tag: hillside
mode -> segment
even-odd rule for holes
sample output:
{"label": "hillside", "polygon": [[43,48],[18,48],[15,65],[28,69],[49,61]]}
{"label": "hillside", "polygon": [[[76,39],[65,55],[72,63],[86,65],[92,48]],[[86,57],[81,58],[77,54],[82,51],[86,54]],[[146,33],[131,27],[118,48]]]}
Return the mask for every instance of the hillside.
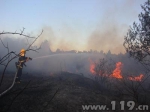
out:
{"label": "hillside", "polygon": [[[15,85],[11,91],[7,94],[0,98],[0,108],[1,112],[53,112],[84,112],[82,108],[82,105],[87,105],[91,104],[96,105],[102,105],[107,104],[108,107],[111,107],[110,102],[113,100],[119,100],[119,96],[117,96],[117,93],[113,93],[108,90],[102,90],[102,87],[95,81],[91,79],[84,77],[81,73],[81,75],[65,72],[61,72],[63,73],[55,74],[50,74],[52,75],[41,77],[40,75],[39,77],[30,75],[24,75],[22,78],[22,82],[19,84],[15,84]],[[12,77],[13,76],[7,76],[5,79]],[[5,88],[5,82],[2,87]]]}

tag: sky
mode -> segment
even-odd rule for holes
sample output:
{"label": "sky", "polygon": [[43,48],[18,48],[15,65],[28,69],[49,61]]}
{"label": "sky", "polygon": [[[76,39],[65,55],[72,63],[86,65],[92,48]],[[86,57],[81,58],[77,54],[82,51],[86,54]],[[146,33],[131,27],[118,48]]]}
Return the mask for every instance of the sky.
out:
{"label": "sky", "polygon": [[1,16],[0,23],[0,31],[8,31],[13,32],[15,31],[20,32],[20,29],[25,28],[24,33],[34,36],[38,35],[43,29],[44,31],[41,37],[37,40],[36,45],[40,45],[41,42],[47,40],[52,51],[54,51],[58,48],[62,50],[75,50],[79,51],[88,50],[92,49],[93,50],[108,52],[109,49],[113,53],[124,53],[125,51],[123,44],[123,40],[126,34],[129,27],[134,21],[138,21],[138,15],[142,10],[140,5],[144,3],[147,0],[0,0],[0,12]]}

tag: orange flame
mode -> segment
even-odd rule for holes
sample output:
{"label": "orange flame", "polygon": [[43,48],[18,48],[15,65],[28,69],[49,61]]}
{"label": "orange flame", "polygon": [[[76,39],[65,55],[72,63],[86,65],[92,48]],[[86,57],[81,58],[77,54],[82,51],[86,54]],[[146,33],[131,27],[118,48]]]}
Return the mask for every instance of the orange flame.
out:
{"label": "orange flame", "polygon": [[95,69],[95,65],[93,64],[91,64],[90,67],[90,71],[92,74],[96,74],[95,70],[93,69]]}
{"label": "orange flame", "polygon": [[109,76],[120,79],[123,78],[121,74],[121,68],[123,64],[121,62],[117,62],[116,65],[116,67],[114,71],[112,72],[114,73]]}
{"label": "orange flame", "polygon": [[[121,63],[123,62],[117,62],[116,64],[116,68],[114,69],[112,74],[110,76],[107,74],[103,74],[104,76],[111,77],[119,79],[122,79],[123,77],[121,73],[121,69],[123,64]],[[140,76],[130,77],[126,78],[129,80],[136,81],[142,81],[142,80],[144,76],[143,74],[138,75]],[[95,66],[94,62],[91,62],[93,61],[89,59],[90,61],[90,72],[95,75],[96,74],[95,70]],[[100,75],[101,74],[101,70],[99,74]]]}
{"label": "orange flame", "polygon": [[142,81],[142,80],[144,76],[143,74],[138,75],[140,76],[130,77],[129,76],[129,80],[136,81]]}
{"label": "orange flame", "polygon": [[95,69],[95,65],[93,61],[89,58],[90,64],[90,71],[92,74],[96,74]]}

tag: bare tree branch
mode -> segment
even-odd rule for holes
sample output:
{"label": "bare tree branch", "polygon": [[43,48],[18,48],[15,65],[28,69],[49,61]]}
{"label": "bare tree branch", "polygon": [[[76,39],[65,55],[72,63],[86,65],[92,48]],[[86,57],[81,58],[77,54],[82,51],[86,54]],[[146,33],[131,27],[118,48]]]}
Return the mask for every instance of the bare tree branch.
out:
{"label": "bare tree branch", "polygon": [[42,35],[43,31],[42,29],[42,33],[41,31],[40,35],[38,35],[32,43],[28,46],[27,50],[31,49],[30,48],[38,38]]}
{"label": "bare tree branch", "polygon": [[24,32],[25,27],[24,29],[23,27],[23,31],[22,29],[20,33],[18,31],[18,34],[15,30],[15,32],[4,32],[4,31],[0,33],[0,35],[9,34],[14,34],[12,35],[16,34],[14,35],[19,35],[30,38],[34,38],[36,37],[32,37],[28,35],[23,34]]}

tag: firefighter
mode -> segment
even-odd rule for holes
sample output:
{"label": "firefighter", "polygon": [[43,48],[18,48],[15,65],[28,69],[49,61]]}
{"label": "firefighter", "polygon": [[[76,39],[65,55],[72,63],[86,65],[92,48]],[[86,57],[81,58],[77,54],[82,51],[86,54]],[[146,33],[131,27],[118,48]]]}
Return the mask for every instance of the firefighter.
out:
{"label": "firefighter", "polygon": [[20,83],[20,81],[22,73],[23,66],[26,66],[25,63],[26,62],[29,60],[31,60],[33,59],[29,57],[25,57],[26,51],[25,49],[21,49],[20,52],[18,62],[16,62],[17,74],[17,76],[15,81],[18,83]]}

